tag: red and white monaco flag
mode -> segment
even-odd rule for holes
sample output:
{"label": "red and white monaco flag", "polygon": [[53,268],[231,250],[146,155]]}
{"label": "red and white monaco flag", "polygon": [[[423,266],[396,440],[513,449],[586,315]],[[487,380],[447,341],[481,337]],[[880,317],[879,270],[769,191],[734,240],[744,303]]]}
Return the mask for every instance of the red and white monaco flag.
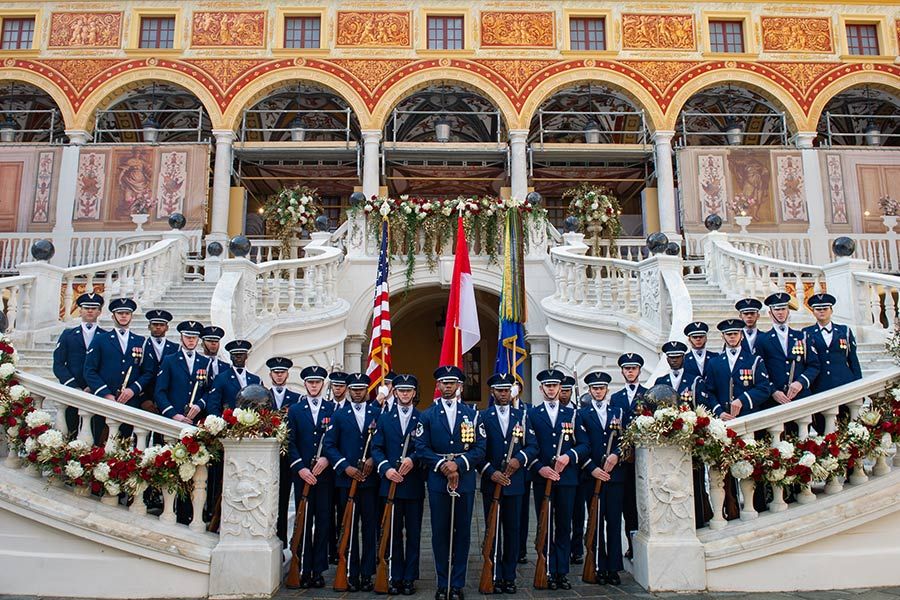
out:
{"label": "red and white monaco flag", "polygon": [[476,345],[480,339],[480,335],[474,289],[466,239],[462,216],[458,220],[458,232],[453,274],[448,302],[446,321],[441,350],[440,366],[453,365],[462,368],[462,355]]}

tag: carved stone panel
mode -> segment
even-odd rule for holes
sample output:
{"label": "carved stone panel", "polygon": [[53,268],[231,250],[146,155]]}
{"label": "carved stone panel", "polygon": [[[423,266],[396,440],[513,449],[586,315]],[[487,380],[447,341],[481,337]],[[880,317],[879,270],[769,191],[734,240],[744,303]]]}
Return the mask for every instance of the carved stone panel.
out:
{"label": "carved stone panel", "polygon": [[761,22],[763,50],[769,52],[824,52],[829,53],[833,51],[831,32],[831,22],[829,18],[783,17],[762,17]]}
{"label": "carved stone panel", "polygon": [[49,48],[118,48],[121,44],[122,12],[56,12],[51,15]]}
{"label": "carved stone panel", "polygon": [[637,495],[640,532],[651,540],[657,537],[695,537],[692,477],[690,456],[685,452],[675,447],[668,446],[638,447],[636,458]]}
{"label": "carved stone panel", "polygon": [[495,12],[481,12],[481,47],[531,47],[552,48],[556,46],[554,23],[554,12]]}
{"label": "carved stone panel", "polygon": [[411,18],[409,12],[342,11],[338,11],[337,24],[336,45],[344,47],[409,47],[411,43]]}
{"label": "carved stone panel", "polygon": [[696,46],[694,28],[694,20],[692,15],[635,14],[622,14],[622,23],[623,49],[663,49],[694,50]]}
{"label": "carved stone panel", "polygon": [[225,445],[221,524],[220,538],[259,538],[268,539],[274,536],[278,510],[278,458],[277,443],[273,440],[245,440],[241,441],[225,440]]}
{"label": "carved stone panel", "polygon": [[261,11],[200,11],[192,14],[191,47],[265,47],[266,13]]}

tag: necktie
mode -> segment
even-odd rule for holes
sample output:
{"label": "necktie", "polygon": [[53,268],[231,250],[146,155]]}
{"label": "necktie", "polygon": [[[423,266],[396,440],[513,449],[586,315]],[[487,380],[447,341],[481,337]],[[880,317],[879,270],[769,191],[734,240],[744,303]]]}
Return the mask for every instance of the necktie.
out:
{"label": "necktie", "polygon": [[629,387],[629,391],[634,392],[636,388],[635,389],[635,385],[631,384],[629,384],[628,389]]}
{"label": "necktie", "polygon": [[193,357],[193,352],[190,351],[186,353],[188,359],[192,359]]}
{"label": "necktie", "polygon": [[506,416],[506,408],[505,406],[501,406],[497,408],[500,415]]}
{"label": "necktie", "polygon": [[732,349],[729,351],[732,356],[733,356],[737,354],[737,349]]}
{"label": "necktie", "polygon": [[445,401],[445,405],[447,410],[451,410],[453,407],[453,402],[451,401]]}
{"label": "necktie", "polygon": [[548,404],[548,408],[551,410],[555,410],[556,408],[556,403],[554,402],[549,402]]}
{"label": "necktie", "polygon": [[126,330],[124,329],[119,329],[118,332],[120,335],[124,335],[126,334]]}
{"label": "necktie", "polygon": [[[314,409],[318,407],[318,399],[316,398],[310,398],[310,403]],[[357,411],[361,408],[361,404],[356,406]]]}
{"label": "necktie", "polygon": [[408,407],[400,407],[400,410],[401,412],[404,416],[408,414],[410,410],[410,408]]}
{"label": "necktie", "polygon": [[783,325],[779,326],[779,331],[782,333],[786,332],[785,331],[785,327],[786,326]]}
{"label": "necktie", "polygon": [[238,368],[237,370],[237,374],[241,376],[243,375],[244,370],[242,368]]}
{"label": "necktie", "polygon": [[280,387],[276,387],[275,389],[278,394],[282,394],[284,392],[284,388]]}
{"label": "necktie", "polygon": [[[356,403],[358,404],[354,404],[354,408],[358,413],[362,408],[362,404],[360,403]],[[318,403],[314,401],[313,401],[314,405]]]}
{"label": "necktie", "polygon": [[821,331],[827,333],[831,333],[831,328],[822,328]]}
{"label": "necktie", "polygon": [[86,327],[88,331],[91,331],[93,327],[93,324],[91,323],[86,323]]}

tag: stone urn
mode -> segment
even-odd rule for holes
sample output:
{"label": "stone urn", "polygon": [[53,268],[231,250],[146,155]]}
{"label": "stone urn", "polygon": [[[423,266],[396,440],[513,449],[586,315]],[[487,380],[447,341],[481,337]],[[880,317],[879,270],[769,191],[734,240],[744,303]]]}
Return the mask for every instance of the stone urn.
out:
{"label": "stone urn", "polygon": [[890,233],[894,232],[900,218],[898,215],[883,215],[882,218],[883,223],[886,228],[886,232]]}
{"label": "stone urn", "polygon": [[740,233],[744,234],[748,234],[747,228],[753,220],[753,217],[749,215],[736,215],[735,218],[735,222],[740,228]]}
{"label": "stone urn", "polygon": [[132,222],[136,225],[135,232],[143,232],[143,226],[149,219],[149,214],[134,213],[136,214],[131,214],[131,218]]}

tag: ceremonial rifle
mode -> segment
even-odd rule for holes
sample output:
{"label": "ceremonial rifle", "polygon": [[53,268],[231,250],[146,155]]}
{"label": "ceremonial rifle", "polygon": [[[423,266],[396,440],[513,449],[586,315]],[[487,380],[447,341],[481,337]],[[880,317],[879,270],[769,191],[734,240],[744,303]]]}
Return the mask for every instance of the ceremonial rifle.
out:
{"label": "ceremonial rifle", "polygon": [[[546,482],[538,520],[538,529],[535,544],[537,555],[533,585],[537,589],[548,589],[548,565],[546,552],[549,552],[550,540],[550,533],[549,529],[551,496],[553,480],[547,478]],[[551,462],[554,469],[562,448],[563,441],[566,437],[561,431],[557,448]],[[544,545],[546,542],[546,551]]]}
{"label": "ceremonial rifle", "polygon": [[[497,545],[498,521],[501,495],[503,486],[495,482],[491,505],[486,523],[485,536],[482,547],[483,564],[479,586],[479,592],[483,594],[492,594],[494,589],[493,584],[494,578],[495,558],[497,551]],[[501,471],[508,476],[507,471],[516,444],[517,432],[514,427],[505,458],[501,464]],[[523,415],[522,427],[524,431],[524,413]]]}
{"label": "ceremonial rifle", "polygon": [[[291,548],[292,556],[289,571],[285,583],[287,588],[296,589],[301,587],[301,579],[300,572],[305,551],[308,496],[311,489],[311,484],[305,481],[302,493],[295,515],[295,525],[291,541]],[[315,465],[321,455],[325,433],[323,431],[312,464]],[[298,554],[298,547],[302,540],[302,550]]]}
{"label": "ceremonial rifle", "polygon": [[[374,585],[374,592],[382,594],[388,593],[389,585],[389,562],[392,558],[392,546],[394,510],[394,499],[398,483],[391,481],[381,521],[381,537],[379,541],[377,557],[377,567]],[[399,469],[407,454],[410,434],[405,435],[402,452],[396,468]],[[389,546],[391,551],[388,557]]]}
{"label": "ceremonial rifle", "polygon": [[[350,487],[347,501],[342,518],[341,535],[338,547],[338,563],[333,587],[334,591],[345,591],[349,589],[349,582],[348,549],[352,535],[355,509],[355,497],[359,483],[359,479],[353,478]],[[364,449],[356,467],[359,472],[363,471],[369,448],[375,429],[374,421],[370,424]]]}
{"label": "ceremonial rifle", "polygon": [[[592,584],[596,583],[596,567],[599,551],[599,544],[597,544],[596,534],[600,526],[599,521],[599,497],[602,485],[602,480],[596,479],[592,496],[586,533],[585,546],[588,552],[584,564],[582,578],[583,582]],[[611,452],[612,445],[619,429],[618,423],[614,421],[610,425],[611,432],[607,442],[606,451],[599,466],[601,470]]]}

